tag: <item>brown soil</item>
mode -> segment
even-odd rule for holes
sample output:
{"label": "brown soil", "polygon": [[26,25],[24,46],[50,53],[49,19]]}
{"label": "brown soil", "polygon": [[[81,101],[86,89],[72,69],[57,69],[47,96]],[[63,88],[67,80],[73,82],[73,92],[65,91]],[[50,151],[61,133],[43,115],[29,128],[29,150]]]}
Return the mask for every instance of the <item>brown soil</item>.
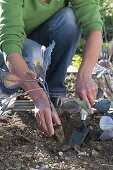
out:
{"label": "brown soil", "polygon": [[7,115],[1,118],[0,119],[0,170],[34,170],[38,169],[42,170],[46,169],[51,170],[51,169],[56,170],[65,170],[63,169],[70,170],[113,170],[113,140],[102,142],[104,141],[99,141],[99,137],[102,132],[99,128],[99,119],[102,114],[95,114],[89,121],[90,128],[91,130],[88,136],[83,144],[80,149],[79,155],[75,148],[64,149],[68,142],[73,131],[74,130],[81,125],[81,121],[77,118],[79,117],[78,113],[64,113],[60,115],[65,134],[66,141],[62,144],[56,142],[53,138],[49,138],[44,135],[39,128],[33,114],[26,112],[16,112],[12,115]]}

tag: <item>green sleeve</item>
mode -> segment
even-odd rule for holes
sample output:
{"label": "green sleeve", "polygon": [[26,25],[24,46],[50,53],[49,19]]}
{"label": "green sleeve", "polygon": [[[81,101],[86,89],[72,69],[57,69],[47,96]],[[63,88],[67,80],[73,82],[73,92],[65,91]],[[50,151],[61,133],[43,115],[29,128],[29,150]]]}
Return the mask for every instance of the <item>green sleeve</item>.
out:
{"label": "green sleeve", "polygon": [[0,34],[0,47],[1,51],[5,53],[7,55],[11,53],[16,52],[22,54],[23,42],[23,41],[25,37],[24,25],[23,18],[23,0],[0,0]]}
{"label": "green sleeve", "polygon": [[99,12],[99,4],[98,0],[71,0],[72,8],[74,9],[75,15],[77,18],[78,24],[82,27],[83,31],[83,35],[84,35],[86,39],[88,35],[91,31],[95,30],[99,30],[102,31],[102,27],[103,23],[102,24],[101,16]]}

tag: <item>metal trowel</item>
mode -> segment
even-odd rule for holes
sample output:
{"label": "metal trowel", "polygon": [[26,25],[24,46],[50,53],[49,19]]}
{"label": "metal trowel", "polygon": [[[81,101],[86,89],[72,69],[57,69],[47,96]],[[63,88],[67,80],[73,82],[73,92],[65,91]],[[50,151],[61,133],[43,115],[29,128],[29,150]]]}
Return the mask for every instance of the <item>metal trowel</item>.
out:
{"label": "metal trowel", "polygon": [[[83,122],[83,126],[78,129],[79,130],[74,130],[70,138],[68,145],[72,147],[76,146],[74,145],[79,145],[83,144],[83,143],[87,136],[90,130],[90,128],[88,124],[87,123],[87,117],[89,113],[93,113],[92,112],[91,108],[90,110],[86,102],[82,100],[74,98],[74,100],[81,108],[80,115],[81,113],[81,121]],[[103,95],[103,90],[99,88],[98,91],[96,99],[100,99]],[[106,102],[107,105],[107,109],[109,107],[109,103],[104,100],[103,102],[104,106]],[[98,103],[95,105],[98,106],[98,109],[100,105],[98,104],[100,103]]]}
{"label": "metal trowel", "polygon": [[74,146],[83,144],[83,143],[87,136],[90,130],[89,126],[87,124],[87,118],[88,114],[82,107],[80,114],[81,112],[81,119],[83,123],[83,126],[78,129],[79,130],[74,130],[71,136],[69,141],[68,146],[74,147]]}

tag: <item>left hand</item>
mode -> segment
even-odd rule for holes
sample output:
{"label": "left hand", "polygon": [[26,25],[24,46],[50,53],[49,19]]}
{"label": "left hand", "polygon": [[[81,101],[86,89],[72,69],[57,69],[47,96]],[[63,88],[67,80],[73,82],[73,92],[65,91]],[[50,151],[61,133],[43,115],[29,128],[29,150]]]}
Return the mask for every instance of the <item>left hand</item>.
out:
{"label": "left hand", "polygon": [[81,76],[79,73],[76,81],[76,91],[79,96],[81,99],[86,101],[88,105],[90,110],[92,110],[91,107],[94,103],[94,102],[96,99],[97,94],[98,90],[98,87],[94,80],[92,79],[92,75],[85,75]]}
{"label": "left hand", "polygon": [[38,123],[39,123],[42,130],[46,135],[50,137],[50,136],[54,135],[54,124],[59,125],[61,125],[61,122],[56,110],[51,102],[51,106],[53,108],[50,108],[50,107],[47,103],[49,102],[44,102],[44,99],[42,103],[42,101],[40,102],[38,102],[38,106],[35,107],[35,116]]}

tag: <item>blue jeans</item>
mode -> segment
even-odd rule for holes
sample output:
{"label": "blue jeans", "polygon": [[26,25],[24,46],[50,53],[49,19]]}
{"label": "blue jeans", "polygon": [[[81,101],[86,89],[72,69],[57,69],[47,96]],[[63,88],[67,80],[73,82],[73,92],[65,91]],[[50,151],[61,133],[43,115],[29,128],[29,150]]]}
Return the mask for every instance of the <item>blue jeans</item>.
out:
{"label": "blue jeans", "polygon": [[[50,65],[46,75],[46,79],[48,86],[50,95],[53,96],[58,96],[65,95],[66,93],[66,88],[64,84],[64,81],[66,76],[67,68],[71,62],[72,58],[76,51],[77,45],[80,39],[81,31],[76,22],[76,19],[72,9],[68,7],[67,7],[60,10],[59,11],[47,21],[34,30],[25,40],[23,47],[23,56],[30,69],[33,69],[33,64],[35,59],[41,57],[41,45],[47,46],[54,40],[56,44],[54,49],[51,55],[51,65]],[[4,57],[0,54],[0,59]],[[3,62],[2,60],[0,63]]]}

